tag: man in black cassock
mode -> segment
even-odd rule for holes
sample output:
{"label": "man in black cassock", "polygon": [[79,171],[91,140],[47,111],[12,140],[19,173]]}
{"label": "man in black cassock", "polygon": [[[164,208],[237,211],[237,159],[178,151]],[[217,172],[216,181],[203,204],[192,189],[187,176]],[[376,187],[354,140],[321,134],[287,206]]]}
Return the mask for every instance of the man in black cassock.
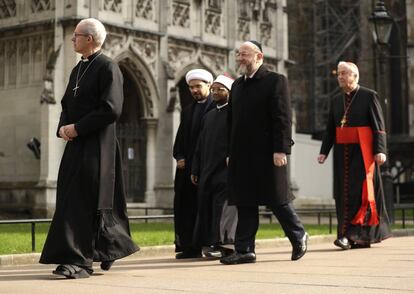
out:
{"label": "man in black cassock", "polygon": [[76,27],[72,37],[74,50],[82,55],[81,60],[72,71],[66,91],[61,101],[62,109],[57,135],[67,142],[60,166],[57,184],[56,209],[40,259],[41,264],[60,264],[53,273],[70,278],[88,278],[93,272],[92,265],[93,261],[100,261],[102,270],[109,270],[115,260],[129,255],[139,250],[130,237],[122,175],[121,159],[116,134],[115,120],[121,115],[123,100],[123,76],[118,66],[100,50],[106,36],[105,28],[97,19],[83,19]]}
{"label": "man in black cassock", "polygon": [[201,247],[193,242],[193,237],[195,221],[197,212],[197,187],[191,181],[191,167],[193,157],[200,131],[201,121],[205,114],[214,107],[210,94],[210,87],[214,77],[207,71],[203,69],[192,69],[186,75],[186,81],[194,100],[191,104],[184,108],[181,114],[181,120],[179,128],[177,132],[173,149],[173,156],[177,162],[174,191],[175,190],[174,203],[175,244],[176,258],[179,259],[201,257]]}
{"label": "man in black cassock", "polygon": [[270,71],[263,66],[263,54],[261,44],[256,41],[247,41],[240,46],[236,56],[242,76],[234,81],[230,95],[228,110],[229,146],[228,195],[230,204],[236,204],[238,212],[238,221],[235,239],[235,253],[221,258],[220,263],[227,264],[250,263],[256,261],[255,248],[255,238],[259,224],[259,205],[267,205],[277,218],[293,247],[291,259],[298,260],[306,253],[308,236],[295,211],[291,202],[294,198],[290,189],[287,167],[287,156],[290,152],[293,144],[291,137],[291,111],[287,79],[282,75]]}
{"label": "man in black cassock", "polygon": [[227,167],[226,160],[228,148],[227,137],[227,118],[228,98],[231,87],[234,80],[226,75],[219,75],[213,83],[211,87],[211,91],[216,107],[207,113],[203,118],[202,127],[193,159],[191,180],[194,184],[198,186],[197,198],[198,204],[198,210],[195,227],[194,238],[194,242],[200,246],[203,246],[203,252],[206,257],[220,257],[232,253],[233,250],[227,247],[234,243],[234,238],[237,221],[237,210],[235,206],[229,206],[227,198]]}
{"label": "man in black cassock", "polygon": [[350,62],[339,62],[337,71],[338,81],[342,93],[334,97],[330,102],[330,108],[327,125],[318,159],[318,163],[323,163],[334,145],[334,196],[338,221],[337,232],[337,238],[333,244],[345,250],[352,248],[367,248],[372,243],[376,243],[390,236],[389,220],[386,211],[384,194],[381,182],[379,168],[386,160],[386,135],[382,111],[376,91],[358,85],[359,73],[357,66]]}

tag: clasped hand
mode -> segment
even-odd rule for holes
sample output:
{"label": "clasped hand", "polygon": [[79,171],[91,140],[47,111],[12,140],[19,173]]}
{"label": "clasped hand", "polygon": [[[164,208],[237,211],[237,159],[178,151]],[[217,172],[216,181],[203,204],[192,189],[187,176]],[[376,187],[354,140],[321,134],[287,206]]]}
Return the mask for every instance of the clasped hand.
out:
{"label": "clasped hand", "polygon": [[285,153],[273,153],[273,159],[274,165],[278,167],[283,167],[281,166],[287,165],[287,157]]}
{"label": "clasped hand", "polygon": [[59,130],[59,136],[66,141],[72,141],[76,136],[77,138],[78,134],[74,126],[74,124],[69,124],[71,125],[66,125],[61,127]]}

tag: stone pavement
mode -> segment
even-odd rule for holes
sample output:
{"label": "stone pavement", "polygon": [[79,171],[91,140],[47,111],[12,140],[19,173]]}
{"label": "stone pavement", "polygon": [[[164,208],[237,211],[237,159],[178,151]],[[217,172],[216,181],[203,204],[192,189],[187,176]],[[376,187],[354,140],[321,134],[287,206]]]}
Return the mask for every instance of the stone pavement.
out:
{"label": "stone pavement", "polygon": [[216,260],[193,259],[184,261],[172,259],[172,255],[146,256],[140,257],[138,254],[117,262],[109,272],[103,272],[96,266],[94,276],[88,279],[70,280],[57,278],[50,273],[55,266],[38,265],[0,266],[0,293],[5,294],[20,293],[35,294],[40,293],[44,294],[53,293],[63,294],[68,293],[116,293],[120,294],[139,293],[292,293],[414,293],[414,236],[391,238],[368,249],[356,249],[343,251],[334,247],[331,242],[333,238],[311,237],[308,252],[301,260],[294,262],[290,261],[291,248],[285,239],[278,243],[272,242],[258,242],[257,263],[228,266],[222,265]]}

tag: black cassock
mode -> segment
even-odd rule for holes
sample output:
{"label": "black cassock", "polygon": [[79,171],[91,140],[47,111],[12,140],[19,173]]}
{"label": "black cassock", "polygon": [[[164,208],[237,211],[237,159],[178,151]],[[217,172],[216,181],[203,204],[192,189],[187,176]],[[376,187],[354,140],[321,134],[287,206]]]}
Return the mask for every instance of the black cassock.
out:
{"label": "black cassock", "polygon": [[348,95],[341,94],[334,97],[331,101],[326,130],[321,147],[320,154],[328,155],[330,150],[334,145],[334,193],[338,222],[338,238],[346,237],[353,242],[363,244],[379,242],[390,236],[389,220],[385,210],[384,192],[381,185],[377,166],[375,166],[374,179],[374,188],[376,207],[379,218],[379,225],[369,225],[367,222],[371,214],[370,208],[366,213],[365,223],[361,225],[351,223],[361,206],[362,198],[363,183],[366,178],[366,174],[360,144],[336,144],[336,128],[341,126],[341,121],[348,106],[347,118],[344,127],[369,127],[373,134],[372,144],[373,148],[372,154],[382,153],[386,154],[386,136],[382,111],[376,92],[364,87],[360,87]]}
{"label": "black cassock", "polygon": [[217,108],[210,111],[206,114],[203,120],[201,132],[193,159],[192,170],[192,174],[198,176],[198,189],[197,193],[198,205],[198,210],[195,227],[194,238],[194,242],[200,246],[204,246],[234,243],[234,237],[237,224],[237,208],[234,206],[228,206],[227,193],[227,168],[226,159],[228,152],[227,114],[228,106],[226,105],[219,109]]}
{"label": "black cassock", "polygon": [[174,189],[175,193],[174,200],[174,216],[176,252],[187,251],[198,251],[202,250],[193,244],[193,235],[197,209],[197,187],[191,183],[191,178],[190,180],[192,160],[196,146],[200,131],[201,121],[205,114],[215,106],[210,96],[205,103],[198,103],[195,101],[184,109],[181,114],[181,122],[176,137],[173,149],[173,155],[176,160],[185,159],[185,168],[176,170]]}
{"label": "black cassock", "polygon": [[[74,124],[79,136],[67,142],[61,162],[58,175],[56,209],[39,263],[51,264],[72,264],[90,267],[93,261],[111,261],[127,256],[139,250],[131,239],[126,211],[125,194],[123,185],[121,161],[118,143],[116,137],[116,127],[115,120],[121,115],[123,99],[123,81],[122,74],[117,64],[99,51],[90,57],[87,62],[80,61],[72,71],[68,85],[62,101],[62,110],[58,130],[62,125]],[[77,76],[79,81],[76,96],[74,95]]]}

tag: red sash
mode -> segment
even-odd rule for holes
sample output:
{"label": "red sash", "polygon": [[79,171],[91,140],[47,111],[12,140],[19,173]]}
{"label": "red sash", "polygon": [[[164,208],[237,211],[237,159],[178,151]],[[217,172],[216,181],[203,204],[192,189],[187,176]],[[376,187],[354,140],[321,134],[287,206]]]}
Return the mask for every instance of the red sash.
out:
{"label": "red sash", "polygon": [[375,166],[375,162],[373,152],[373,133],[370,127],[365,126],[363,127],[336,127],[336,144],[359,144],[361,149],[365,168],[366,178],[363,183],[362,196],[362,203],[360,209],[351,222],[353,224],[359,224],[363,225],[369,204],[371,211],[371,215],[367,225],[373,226],[379,224],[375,200],[373,180]]}

